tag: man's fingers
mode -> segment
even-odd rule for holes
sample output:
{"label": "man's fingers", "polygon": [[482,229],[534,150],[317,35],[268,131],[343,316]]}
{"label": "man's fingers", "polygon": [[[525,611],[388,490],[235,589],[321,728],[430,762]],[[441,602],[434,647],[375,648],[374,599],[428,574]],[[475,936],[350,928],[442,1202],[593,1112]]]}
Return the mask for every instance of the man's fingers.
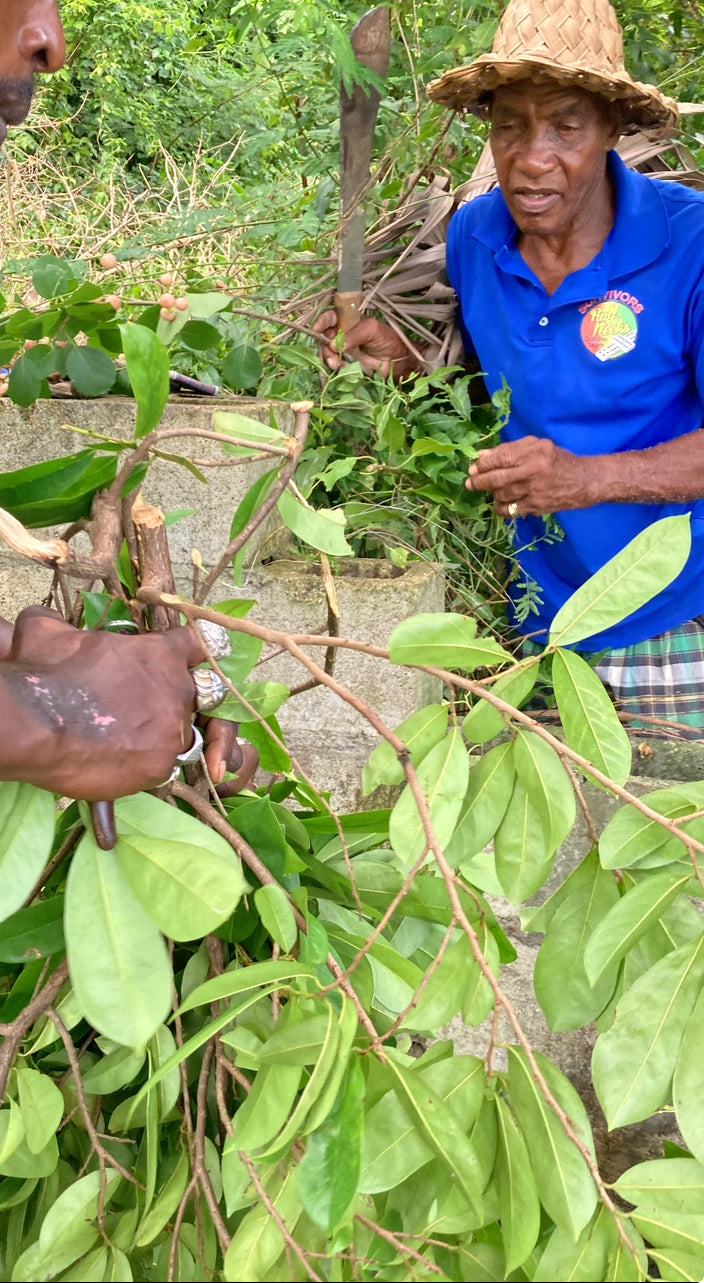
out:
{"label": "man's fingers", "polygon": [[213,783],[217,785],[221,783],[227,770],[235,773],[242,764],[242,750],[237,738],[238,724],[219,718],[209,718],[205,731],[205,747],[204,754],[207,767]]}
{"label": "man's fingers", "polygon": [[318,334],[325,335],[327,331],[331,331],[331,335],[326,335],[326,337],[333,337],[338,330],[337,315],[334,309],[328,309],[318,317],[313,326],[313,330]]}

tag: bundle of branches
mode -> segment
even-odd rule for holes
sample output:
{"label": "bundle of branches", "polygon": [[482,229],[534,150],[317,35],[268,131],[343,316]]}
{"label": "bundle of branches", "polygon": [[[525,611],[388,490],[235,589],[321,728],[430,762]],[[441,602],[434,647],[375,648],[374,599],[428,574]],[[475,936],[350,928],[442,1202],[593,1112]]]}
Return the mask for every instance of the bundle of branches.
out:
{"label": "bundle of branches", "polygon": [[[367,237],[364,262],[364,311],[375,311],[410,344],[422,346],[428,371],[458,363],[462,353],[462,339],[455,322],[456,296],[445,276],[445,245],[449,220],[460,206],[494,189],[497,179],[488,145],[483,151],[469,181],[452,190],[448,175],[416,173],[410,178],[395,208],[385,213]],[[704,191],[704,174],[685,145],[681,141],[654,140],[645,133],[622,138],[617,149],[624,162],[632,168],[661,179],[677,181]],[[322,310],[332,305],[335,290],[334,271],[328,270],[315,291],[288,303],[286,317],[308,327]],[[693,104],[680,104],[685,113],[704,110]]]}

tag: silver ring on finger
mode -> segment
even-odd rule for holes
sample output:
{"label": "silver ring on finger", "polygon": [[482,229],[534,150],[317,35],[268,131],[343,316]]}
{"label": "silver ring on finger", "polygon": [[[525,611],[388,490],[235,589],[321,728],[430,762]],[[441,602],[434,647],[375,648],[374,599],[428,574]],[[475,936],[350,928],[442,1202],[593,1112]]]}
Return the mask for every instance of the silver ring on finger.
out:
{"label": "silver ring on finger", "polygon": [[517,518],[518,514],[518,505],[515,501],[508,504],[507,511],[509,518],[513,519]]}

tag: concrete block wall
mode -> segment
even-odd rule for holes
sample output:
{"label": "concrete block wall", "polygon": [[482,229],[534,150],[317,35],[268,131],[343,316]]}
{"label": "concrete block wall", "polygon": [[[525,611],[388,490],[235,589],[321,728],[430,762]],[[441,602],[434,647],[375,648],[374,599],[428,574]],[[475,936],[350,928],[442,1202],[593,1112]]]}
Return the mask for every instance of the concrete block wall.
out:
{"label": "concrete block wall", "polygon": [[[332,805],[343,812],[386,804],[389,798],[380,791],[366,801],[361,794],[361,770],[380,738],[366,720],[326,687],[318,687],[295,696],[280,710],[279,719],[289,747],[321,790],[332,789]],[[422,562],[411,563],[402,573],[384,561],[345,561],[337,561],[335,582],[340,612],[340,636],[385,647],[395,627],[410,616],[444,610],[444,581],[436,566]],[[241,595],[258,601],[250,617],[289,633],[327,632],[327,602],[320,575],[303,561],[279,560],[267,565],[255,564],[248,572]],[[393,666],[374,657],[347,650],[337,651],[334,677],[372,707],[392,729],[417,709],[442,697],[441,683],[425,674]],[[308,677],[303,667],[289,655],[279,655],[260,664],[254,674],[256,680],[279,681],[292,687],[303,683]],[[312,646],[307,652],[320,667],[324,666],[325,649]]]}
{"label": "concrete block wall", "polygon": [[[208,484],[204,484],[183,466],[158,459],[152,465],[143,489],[146,501],[161,507],[166,512],[192,508],[195,513],[170,528],[169,539],[178,590],[191,596],[193,576],[191,550],[198,548],[207,567],[214,563],[228,544],[233,513],[251,485],[271,465],[267,462],[203,469]],[[98,400],[44,400],[25,410],[4,399],[0,401],[0,471],[5,473],[77,452],[91,444],[90,439],[67,428],[93,430],[116,439],[133,437],[136,414],[135,402],[129,398],[111,397]],[[251,398],[194,398],[171,397],[162,424],[163,428],[211,430],[214,411],[232,411],[268,423],[272,403]],[[0,616],[13,619],[24,606],[38,603],[47,593],[51,583],[51,573],[0,547]],[[165,441],[164,451],[178,456],[215,461],[224,457],[217,442],[186,437]],[[293,432],[293,416],[288,407],[275,407],[281,431]],[[231,580],[224,576],[213,595],[213,602],[231,597]],[[252,541],[253,557],[275,529],[270,522],[259,541]]]}

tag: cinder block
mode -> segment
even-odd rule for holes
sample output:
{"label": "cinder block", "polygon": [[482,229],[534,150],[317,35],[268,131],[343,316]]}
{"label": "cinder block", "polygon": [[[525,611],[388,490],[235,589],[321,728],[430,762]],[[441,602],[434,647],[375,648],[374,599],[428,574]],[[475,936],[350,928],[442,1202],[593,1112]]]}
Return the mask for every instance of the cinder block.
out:
{"label": "cinder block", "polygon": [[[289,747],[319,788],[332,791],[332,803],[338,810],[353,810],[380,802],[380,798],[361,799],[361,771],[368,757],[380,738],[363,716],[328,688],[318,687],[294,696],[281,710],[279,717]],[[413,615],[444,610],[444,580],[436,565],[415,561],[403,572],[380,560],[338,561],[335,580],[340,614],[339,636],[385,648],[396,625]],[[282,560],[250,568],[241,596],[257,599],[251,618],[287,633],[327,632],[327,603],[320,575],[303,561]],[[372,656],[341,649],[337,651],[334,675],[339,682],[371,707],[391,729],[421,707],[442,697],[441,683],[426,674],[392,665]],[[305,682],[310,674],[287,653],[268,659],[266,653],[252,677],[259,681],[280,681],[293,688]],[[305,652],[322,668],[326,650],[309,646]]]}
{"label": "cinder block", "polygon": [[[234,466],[203,469],[207,485],[177,463],[155,460],[143,488],[146,501],[161,507],[164,511],[193,510],[193,515],[183,519],[170,529],[169,539],[178,590],[190,596],[193,582],[192,549],[199,549],[207,569],[216,562],[229,543],[231,522],[237,506],[256,479],[271,466],[266,460]],[[90,439],[67,428],[90,429],[117,439],[133,437],[137,406],[131,398],[110,397],[96,400],[46,400],[24,410],[5,399],[0,401],[0,471],[8,472],[76,452],[90,444]],[[268,424],[273,403],[251,398],[196,398],[172,397],[168,403],[161,426],[172,430],[185,429],[211,430],[214,411],[236,412]],[[218,461],[224,457],[218,442],[189,437],[175,438],[164,442],[164,451],[185,458]],[[6,587],[6,609],[12,614],[26,604],[26,586],[20,573],[15,594],[8,580]],[[263,528],[249,546],[253,558],[270,538],[279,521],[275,519]],[[275,405],[279,427],[286,433],[293,433],[293,414],[286,406]],[[213,601],[231,596],[231,582],[225,576],[213,595]]]}

